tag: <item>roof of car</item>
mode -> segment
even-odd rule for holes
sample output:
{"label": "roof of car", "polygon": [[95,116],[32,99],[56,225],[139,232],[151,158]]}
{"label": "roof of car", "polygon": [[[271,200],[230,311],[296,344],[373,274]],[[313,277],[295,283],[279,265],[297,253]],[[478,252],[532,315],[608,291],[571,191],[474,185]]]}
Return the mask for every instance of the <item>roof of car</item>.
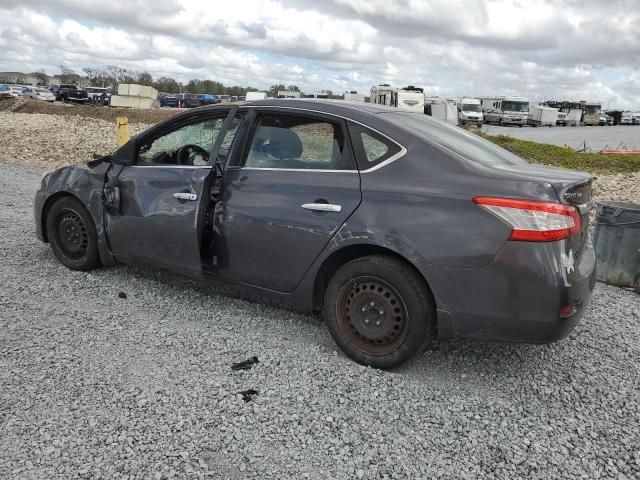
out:
{"label": "roof of car", "polygon": [[321,111],[329,113],[340,114],[347,114],[357,112],[363,112],[376,114],[396,110],[394,107],[390,107],[383,105],[353,101],[321,99],[313,99],[297,98],[295,99],[271,99],[254,101],[247,103],[250,105],[269,106],[298,108]]}

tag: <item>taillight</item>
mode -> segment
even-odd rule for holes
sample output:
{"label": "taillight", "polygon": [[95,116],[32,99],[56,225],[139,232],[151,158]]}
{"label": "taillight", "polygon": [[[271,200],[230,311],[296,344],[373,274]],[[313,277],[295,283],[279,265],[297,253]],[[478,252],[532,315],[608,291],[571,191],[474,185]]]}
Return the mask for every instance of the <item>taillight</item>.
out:
{"label": "taillight", "polygon": [[474,197],[473,201],[508,224],[512,229],[510,240],[520,241],[543,242],[555,241],[567,238],[580,230],[580,215],[575,207],[558,203],[540,201],[506,198],[484,197]]}

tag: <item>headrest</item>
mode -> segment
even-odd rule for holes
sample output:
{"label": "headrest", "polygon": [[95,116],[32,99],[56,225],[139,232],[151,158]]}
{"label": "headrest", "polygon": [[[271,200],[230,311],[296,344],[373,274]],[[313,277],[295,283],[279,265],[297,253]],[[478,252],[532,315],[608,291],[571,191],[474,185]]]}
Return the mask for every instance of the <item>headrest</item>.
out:
{"label": "headrest", "polygon": [[295,159],[301,156],[303,149],[302,143],[298,135],[293,131],[287,128],[265,127],[261,126],[256,133],[256,138],[260,138],[270,142],[263,147],[264,151],[274,157],[280,159]]}

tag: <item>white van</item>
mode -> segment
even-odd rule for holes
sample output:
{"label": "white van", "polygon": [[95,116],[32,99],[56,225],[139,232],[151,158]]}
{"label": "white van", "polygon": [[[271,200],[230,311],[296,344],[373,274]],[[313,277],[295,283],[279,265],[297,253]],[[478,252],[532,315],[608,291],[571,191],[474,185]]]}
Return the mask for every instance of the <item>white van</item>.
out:
{"label": "white van", "polygon": [[473,98],[463,97],[459,99],[457,106],[459,121],[462,124],[475,124],[479,126],[483,123],[484,119],[481,102],[479,99]]}

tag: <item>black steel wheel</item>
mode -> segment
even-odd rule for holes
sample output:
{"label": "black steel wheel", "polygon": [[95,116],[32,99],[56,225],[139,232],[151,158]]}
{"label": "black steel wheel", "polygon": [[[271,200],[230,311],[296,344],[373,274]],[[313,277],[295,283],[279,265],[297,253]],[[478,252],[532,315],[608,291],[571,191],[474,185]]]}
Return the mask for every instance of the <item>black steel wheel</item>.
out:
{"label": "black steel wheel", "polygon": [[403,298],[394,288],[381,278],[375,277],[356,277],[342,287],[338,295],[336,315],[342,331],[346,334],[350,342],[373,355],[383,355],[395,351],[407,335],[408,318],[407,308]]}
{"label": "black steel wheel", "polygon": [[62,264],[74,270],[90,270],[100,265],[99,258],[96,229],[92,218],[80,201],[73,197],[67,196],[59,199],[49,207],[46,213],[46,226],[47,236],[54,254]]}
{"label": "black steel wheel", "polygon": [[357,362],[377,368],[393,368],[411,359],[434,340],[436,322],[434,301],[430,291],[424,280],[415,269],[400,259],[381,255],[373,255],[356,259],[342,266],[329,281],[325,294],[323,315],[332,336],[343,351]]}

